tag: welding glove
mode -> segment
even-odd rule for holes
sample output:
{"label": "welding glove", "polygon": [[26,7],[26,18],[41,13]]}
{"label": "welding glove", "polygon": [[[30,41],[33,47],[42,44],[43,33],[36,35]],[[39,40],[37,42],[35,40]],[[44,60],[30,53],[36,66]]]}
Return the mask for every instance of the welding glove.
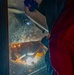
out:
{"label": "welding glove", "polygon": [[38,7],[38,3],[34,0],[25,0],[24,3],[25,6],[29,7],[29,11],[31,12],[36,11],[34,10]]}

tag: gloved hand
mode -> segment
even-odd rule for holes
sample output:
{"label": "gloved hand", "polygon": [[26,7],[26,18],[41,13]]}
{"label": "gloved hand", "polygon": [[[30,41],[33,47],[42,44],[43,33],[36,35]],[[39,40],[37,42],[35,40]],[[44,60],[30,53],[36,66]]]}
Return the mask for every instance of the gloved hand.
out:
{"label": "gloved hand", "polygon": [[41,41],[42,44],[48,48],[48,40],[47,36],[44,36]]}
{"label": "gloved hand", "polygon": [[25,0],[24,3],[25,6],[29,7],[29,11],[32,12],[38,7],[38,3],[34,0]]}
{"label": "gloved hand", "polygon": [[[50,75],[54,75],[54,70],[51,65],[50,60],[49,54],[49,50],[48,50],[45,55],[45,62],[47,67],[47,71]],[[48,38],[51,36],[49,35],[44,37],[43,37],[41,41],[41,43],[47,47],[48,49],[48,42],[49,44]]]}

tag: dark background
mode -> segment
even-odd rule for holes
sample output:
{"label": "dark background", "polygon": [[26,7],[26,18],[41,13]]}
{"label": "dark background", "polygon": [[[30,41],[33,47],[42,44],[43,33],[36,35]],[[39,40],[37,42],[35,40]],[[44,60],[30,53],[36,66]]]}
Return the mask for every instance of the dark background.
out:
{"label": "dark background", "polygon": [[8,43],[8,28],[7,30],[8,26],[8,22],[7,19],[8,21],[7,15],[8,17],[7,13],[8,15],[7,10],[7,1],[5,0],[0,0],[0,75],[9,75],[9,62],[8,64],[9,59],[8,61],[9,57],[7,56],[9,56]]}

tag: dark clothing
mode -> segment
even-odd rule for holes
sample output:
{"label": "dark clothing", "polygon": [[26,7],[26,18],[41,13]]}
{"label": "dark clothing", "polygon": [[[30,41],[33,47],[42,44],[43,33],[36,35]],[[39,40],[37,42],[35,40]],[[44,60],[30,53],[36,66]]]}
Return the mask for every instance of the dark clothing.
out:
{"label": "dark clothing", "polygon": [[[49,31],[50,32],[52,28],[54,23],[61,11],[63,11],[64,6],[66,2],[66,0],[43,0],[39,7],[38,11],[39,11],[45,16],[46,16],[47,23]],[[55,9],[55,7],[56,7],[56,8]]]}
{"label": "dark clothing", "polygon": [[[50,35],[51,35],[49,39],[50,40],[49,45],[50,51],[50,55],[51,63],[55,71],[55,75],[74,75],[74,0],[67,0],[67,1],[64,7],[57,15],[53,13],[50,9],[51,7],[48,6],[48,3],[46,8],[45,14],[47,21],[48,26],[50,31]],[[53,5],[51,4],[53,7],[54,3],[53,2]],[[57,0],[60,1],[62,0]],[[47,7],[49,8],[48,10]],[[59,14],[59,18],[58,15],[58,14]],[[56,16],[57,16],[57,17],[53,17]],[[52,1],[54,0],[50,0]]]}
{"label": "dark clothing", "polygon": [[49,46],[50,50],[51,60],[52,66],[54,67],[55,71],[55,75],[74,75],[74,6],[70,6],[70,7],[65,10],[64,10],[55,23],[51,31],[51,36],[49,40],[50,40]]}
{"label": "dark clothing", "polygon": [[51,63],[49,59],[50,59],[49,54],[49,50],[48,50],[45,55],[45,62],[47,67],[47,71],[49,74],[50,75],[54,75],[54,70],[51,65]]}
{"label": "dark clothing", "polygon": [[[45,55],[45,62],[47,67],[47,71],[50,75],[54,75],[54,71],[51,65],[50,60],[49,54],[49,50],[48,50]],[[48,48],[48,44],[49,44],[47,37],[46,36],[42,38],[41,43]]]}

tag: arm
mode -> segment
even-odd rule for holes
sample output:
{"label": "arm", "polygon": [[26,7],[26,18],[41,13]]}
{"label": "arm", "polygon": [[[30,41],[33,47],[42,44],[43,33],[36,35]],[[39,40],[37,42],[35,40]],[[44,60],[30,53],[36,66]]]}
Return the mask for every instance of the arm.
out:
{"label": "arm", "polygon": [[[28,7],[25,6],[25,10],[24,8],[25,12],[25,13],[28,17],[29,18],[35,23],[48,32],[46,20],[45,16],[41,14],[41,13],[36,10],[34,12],[30,12]],[[38,1],[39,0],[37,0],[37,1]]]}

